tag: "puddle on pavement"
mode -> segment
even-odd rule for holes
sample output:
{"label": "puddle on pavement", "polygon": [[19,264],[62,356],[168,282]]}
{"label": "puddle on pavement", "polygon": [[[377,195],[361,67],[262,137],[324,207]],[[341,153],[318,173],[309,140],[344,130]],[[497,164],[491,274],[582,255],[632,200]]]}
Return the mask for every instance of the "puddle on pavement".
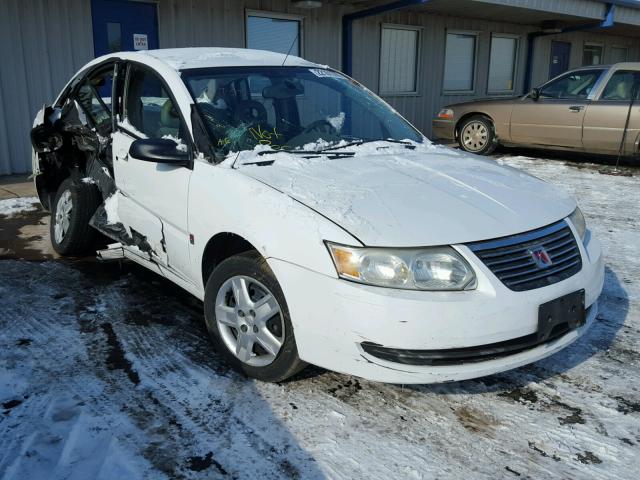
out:
{"label": "puddle on pavement", "polygon": [[24,212],[11,216],[0,215],[0,259],[50,260],[58,257],[50,246],[49,235],[49,213],[40,210]]}

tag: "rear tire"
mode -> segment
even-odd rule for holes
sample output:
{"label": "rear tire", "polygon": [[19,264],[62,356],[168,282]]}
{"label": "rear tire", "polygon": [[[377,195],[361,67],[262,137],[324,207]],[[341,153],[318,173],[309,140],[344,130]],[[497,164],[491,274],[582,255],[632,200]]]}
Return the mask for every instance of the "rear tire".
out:
{"label": "rear tire", "polygon": [[256,251],[249,251],[229,258],[222,262],[213,270],[206,284],[204,304],[206,325],[215,348],[232,367],[246,376],[269,382],[280,382],[294,375],[303,369],[306,365],[299,357],[288,309],[281,287],[267,263]]}
{"label": "rear tire", "polygon": [[459,130],[458,141],[461,148],[467,152],[482,155],[489,155],[495,150],[498,145],[495,136],[495,129],[493,123],[488,117],[477,115],[463,121]]}
{"label": "rear tire", "polygon": [[76,255],[86,253],[95,247],[99,232],[89,225],[90,219],[102,201],[100,193],[95,185],[75,181],[71,178],[67,178],[60,185],[53,201],[51,210],[50,229],[51,242],[55,251],[61,255]]}

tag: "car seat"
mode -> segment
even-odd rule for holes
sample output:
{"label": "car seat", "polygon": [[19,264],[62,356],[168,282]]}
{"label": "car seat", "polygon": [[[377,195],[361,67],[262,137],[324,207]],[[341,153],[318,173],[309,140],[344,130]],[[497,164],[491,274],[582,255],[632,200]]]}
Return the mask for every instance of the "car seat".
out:
{"label": "car seat", "polygon": [[161,109],[160,116],[159,127],[156,134],[157,137],[161,138],[165,136],[171,136],[177,138],[179,138],[180,119],[171,99],[167,99],[164,103]]}

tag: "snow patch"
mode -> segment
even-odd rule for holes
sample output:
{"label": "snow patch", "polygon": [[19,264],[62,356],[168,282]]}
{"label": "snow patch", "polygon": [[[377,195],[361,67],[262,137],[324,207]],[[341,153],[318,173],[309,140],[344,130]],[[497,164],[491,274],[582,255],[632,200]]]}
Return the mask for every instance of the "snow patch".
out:
{"label": "snow patch", "polygon": [[147,135],[140,131],[134,126],[129,122],[128,118],[123,118],[125,119],[120,120],[119,125],[130,132],[137,136],[141,138],[147,138]]}
{"label": "snow patch", "polygon": [[338,132],[340,132],[344,123],[345,117],[345,113],[341,111],[338,115],[331,117],[330,116],[325,119],[332,125],[332,127]]}
{"label": "snow patch", "polygon": [[10,217],[25,212],[38,210],[39,199],[36,197],[20,197],[18,198],[13,198],[0,200],[0,215]]}
{"label": "snow patch", "polygon": [[173,140],[176,144],[176,149],[181,152],[186,152],[188,151],[187,146],[180,138],[169,134],[162,136],[163,139]]}
{"label": "snow patch", "polygon": [[193,48],[181,48],[141,51],[139,55],[149,55],[163,61],[176,70],[180,70],[188,68],[232,66],[281,66],[286,58],[286,66],[293,66],[321,67],[322,66],[295,56],[282,54],[268,51],[236,48],[195,47]]}
{"label": "snow patch", "polygon": [[116,192],[106,199],[104,203],[104,208],[106,212],[107,216],[107,224],[116,224],[120,222],[118,214],[118,193]]}

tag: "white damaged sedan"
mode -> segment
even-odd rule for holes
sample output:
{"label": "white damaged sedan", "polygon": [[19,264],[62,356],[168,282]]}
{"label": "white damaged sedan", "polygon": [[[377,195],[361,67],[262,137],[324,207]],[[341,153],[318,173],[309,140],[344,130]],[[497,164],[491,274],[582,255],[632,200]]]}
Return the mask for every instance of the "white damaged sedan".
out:
{"label": "white damaged sedan", "polygon": [[52,213],[51,240],[56,251],[66,256],[97,250],[100,259],[128,258],[168,278],[203,301],[206,324],[216,350],[237,370],[264,381],[282,381],[310,364],[374,380],[397,383],[428,383],[468,379],[514,368],[551,355],[577,339],[595,319],[605,272],[600,243],[592,236],[575,201],[548,183],[494,162],[431,144],[390,106],[355,81],[327,67],[294,57],[259,51],[205,48],[118,53],[92,60],[69,83],[54,103],[41,109],[32,129],[35,181],[42,204]]}

